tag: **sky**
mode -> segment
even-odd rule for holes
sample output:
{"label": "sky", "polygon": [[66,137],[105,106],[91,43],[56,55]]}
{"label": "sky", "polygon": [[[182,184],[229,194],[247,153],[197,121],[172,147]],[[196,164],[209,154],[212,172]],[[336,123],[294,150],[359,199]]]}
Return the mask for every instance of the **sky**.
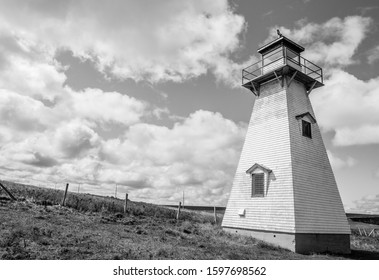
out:
{"label": "sky", "polygon": [[219,206],[226,205],[254,102],[254,95],[241,86],[241,70],[259,59],[256,49],[276,36],[276,29],[289,38],[305,47],[303,56],[323,68],[325,86],[313,91],[310,96],[346,211],[379,213],[379,5],[376,1],[272,0],[258,1],[236,0],[226,1],[184,0],[134,1],[66,0],[0,0],[0,179],[33,184],[43,187],[61,189],[69,181],[71,191],[85,192],[123,198],[126,191],[132,200],[164,204],[177,204],[185,194],[185,204]]}

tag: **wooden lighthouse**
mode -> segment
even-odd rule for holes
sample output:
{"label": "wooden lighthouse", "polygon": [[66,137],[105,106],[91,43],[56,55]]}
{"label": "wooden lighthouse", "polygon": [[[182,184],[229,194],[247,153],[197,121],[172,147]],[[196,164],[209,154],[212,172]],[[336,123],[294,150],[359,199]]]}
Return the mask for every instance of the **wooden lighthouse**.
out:
{"label": "wooden lighthouse", "polygon": [[350,253],[350,229],[339,193],[317,122],[308,96],[314,89],[323,86],[323,74],[321,68],[300,56],[304,48],[281,34],[278,38],[258,49],[262,60],[242,70],[243,86],[251,91],[256,97],[248,129],[222,224],[223,229],[227,231],[251,236],[272,243],[299,253],[325,252]]}

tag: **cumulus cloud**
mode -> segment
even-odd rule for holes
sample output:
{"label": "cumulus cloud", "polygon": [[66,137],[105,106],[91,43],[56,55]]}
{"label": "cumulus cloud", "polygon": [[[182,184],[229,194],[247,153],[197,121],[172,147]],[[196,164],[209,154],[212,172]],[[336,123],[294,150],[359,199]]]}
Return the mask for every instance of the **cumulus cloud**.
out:
{"label": "cumulus cloud", "polygon": [[91,89],[89,88],[81,92],[76,92],[71,94],[72,99],[68,101],[71,102],[74,110],[77,115],[81,117],[103,123],[118,123],[128,125],[138,122],[147,108],[147,104],[132,97],[115,92],[104,92],[99,89]]}
{"label": "cumulus cloud", "polygon": [[26,38],[27,34],[20,31],[11,26],[7,27],[5,24],[0,22],[0,70],[2,78],[0,80],[0,87],[44,102],[54,103],[55,99],[62,94],[63,89],[61,85],[65,82],[66,78],[62,70],[64,70],[54,58],[54,53],[46,50],[43,43],[39,42],[33,42]]}
{"label": "cumulus cloud", "polygon": [[[324,68],[324,86],[316,91],[310,96],[321,128],[325,131],[334,131],[333,145],[342,146],[373,144],[379,144],[379,76],[366,81],[360,79],[344,70],[348,65],[359,62],[354,56],[359,46],[366,37],[372,23],[372,19],[360,16],[349,16],[342,19],[335,17],[323,23],[314,23],[303,20],[296,23],[296,27],[292,30],[284,27],[279,27],[282,33],[305,47],[304,57]],[[271,30],[269,40],[276,36],[276,27]],[[373,61],[375,52],[373,50],[371,60]]]}
{"label": "cumulus cloud", "polygon": [[304,46],[306,49],[304,56],[311,61],[320,64],[325,67],[347,66],[355,62],[353,57],[358,47],[367,34],[367,33],[372,22],[371,18],[359,16],[348,16],[343,19],[336,17],[320,24],[309,22],[304,19],[296,22],[296,27],[292,30],[285,27],[273,27],[270,32],[271,35],[268,40],[272,40],[276,35],[276,29],[280,29],[281,33]]}
{"label": "cumulus cloud", "polygon": [[46,128],[46,127],[53,116],[52,110],[44,105],[41,101],[36,100],[27,96],[23,96],[17,93],[4,89],[0,89],[0,125],[12,127],[18,131],[31,131],[35,130],[40,131]]}
{"label": "cumulus cloud", "polygon": [[[109,5],[101,1],[52,1],[3,1],[0,13],[0,171],[2,178],[29,180],[52,183],[65,181],[83,183],[82,190],[110,195],[115,183],[124,191],[131,190],[134,199],[165,203],[178,201],[184,189],[189,203],[214,205],[225,203],[235,170],[246,127],[226,119],[220,114],[207,111],[197,111],[188,116],[172,116],[167,108],[159,108],[118,92],[108,92],[92,88],[76,91],[65,85],[64,69],[55,59],[56,52],[62,49],[71,50],[75,56],[93,61],[101,72],[120,78],[130,78],[152,82],[172,81],[179,82],[212,72],[218,81],[233,86],[240,83],[240,65],[229,56],[240,47],[239,38],[246,26],[244,18],[235,14],[226,1],[164,1],[159,3],[140,1],[119,1],[117,5]],[[321,126],[324,130],[337,132],[333,143],[340,145],[377,143],[377,134],[356,136],[363,123],[374,130],[378,123],[377,93],[378,79],[362,81],[341,70],[333,70],[327,80],[329,85],[315,95],[314,102]],[[305,23],[293,31],[284,29],[282,33],[293,32],[293,40],[305,36],[302,42],[311,45],[312,40],[320,40],[319,48],[310,48],[308,53],[317,61],[321,61],[327,50],[331,50],[325,63],[330,69],[355,63],[354,53],[370,26],[370,19],[361,17],[348,17],[344,19],[336,18],[322,24]],[[332,165],[337,168],[353,166],[356,162],[351,158],[340,159],[331,153]],[[151,117],[169,117],[174,123],[171,128],[145,122]],[[342,99],[347,106],[339,106]]]}
{"label": "cumulus cloud", "polygon": [[359,212],[371,214],[378,214],[379,212],[379,194],[371,194],[365,196],[358,200],[354,201],[355,207],[349,210],[352,212]]}
{"label": "cumulus cloud", "polygon": [[[82,190],[108,195],[115,184],[121,184],[120,189],[132,189],[134,198],[157,202],[178,202],[182,189],[186,188],[187,202],[198,204],[224,204],[229,190],[224,188],[230,186],[245,129],[224,118],[219,114],[206,111],[198,111],[187,117],[175,118],[175,123],[172,128],[144,123],[143,118],[170,116],[168,109],[155,107],[136,99],[117,92],[105,92],[99,89],[88,88],[82,91],[75,91],[64,85],[66,78],[59,64],[55,62],[53,56],[48,59],[40,57],[37,49],[20,47],[18,38],[10,35],[8,48],[3,46],[4,51],[13,55],[3,57],[2,63],[8,66],[0,68],[0,83],[2,87],[0,94],[0,151],[0,173],[5,178],[36,182],[43,185],[53,185],[57,182],[65,181],[83,183]],[[116,137],[110,137],[103,131],[115,125],[122,128]],[[29,71],[34,72],[16,84],[16,77],[20,77]]]}
{"label": "cumulus cloud", "polygon": [[379,144],[379,125],[364,125],[355,129],[353,128],[340,129],[336,131],[335,139],[333,139],[333,144],[340,146],[360,145],[369,144]]}
{"label": "cumulus cloud", "polygon": [[[137,185],[156,190],[165,190],[165,194],[159,196],[175,203],[184,187],[188,192],[196,193],[200,196],[189,195],[191,203],[208,203],[208,199],[214,199],[213,203],[225,203],[227,196],[224,188],[231,185],[233,173],[237,163],[246,127],[237,126],[234,122],[223,118],[220,114],[206,111],[197,111],[184,120],[178,122],[170,129],[166,127],[147,124],[136,124],[130,127],[123,139],[112,139],[103,143],[101,154],[101,159],[111,164],[123,167],[117,172],[106,171],[112,166],[106,167],[99,175],[103,181],[122,182],[126,185],[133,187]],[[206,192],[210,190],[216,192],[211,196]]]}
{"label": "cumulus cloud", "polygon": [[25,154],[25,158],[23,159],[18,159],[22,162],[27,164],[34,165],[40,167],[49,167],[53,166],[57,164],[57,160],[51,157],[43,155],[38,152],[34,152],[34,153]]}
{"label": "cumulus cloud", "polygon": [[335,154],[328,150],[327,152],[331,165],[332,166],[334,170],[343,169],[341,168],[351,167],[355,165],[356,164],[356,160],[355,159],[351,157],[347,157],[346,159],[343,159],[335,155]]}
{"label": "cumulus cloud", "polygon": [[[211,70],[219,81],[235,86],[239,65],[229,58],[229,54],[239,47],[239,35],[244,29],[244,19],[233,12],[225,1],[212,2],[204,1],[165,1],[158,4],[149,2],[150,9],[144,9],[146,3],[122,1],[117,8],[100,1],[83,1],[79,3],[42,1],[2,1],[0,17],[0,173],[3,179],[20,180],[26,183],[33,182],[50,187],[58,182],[82,183],[81,190],[109,195],[115,184],[119,184],[120,191],[132,190],[133,199],[165,203],[178,201],[184,188],[188,202],[196,204],[221,204],[225,203],[246,128],[224,118],[221,114],[205,111],[198,111],[188,116],[172,116],[167,108],[160,108],[124,94],[92,88],[76,91],[65,85],[66,80],[65,69],[55,59],[56,52],[63,48],[71,50],[79,58],[92,60],[102,72],[123,78],[127,77],[152,81],[180,81],[201,75]],[[153,118],[168,118],[175,124],[170,128],[145,122]],[[141,22],[141,18],[149,18],[149,22]]]}
{"label": "cumulus cloud", "polygon": [[333,70],[330,76],[325,82],[325,87],[321,88],[311,96],[320,125],[326,131],[335,131],[335,135],[332,142],[337,146],[361,145],[366,144],[375,144],[379,143],[379,77],[364,81],[342,70]]}
{"label": "cumulus cloud", "polygon": [[107,140],[98,135],[90,123],[75,119],[53,130],[31,136],[26,140],[16,143],[9,143],[1,147],[0,165],[3,172],[5,164],[10,169],[5,173],[9,176],[39,181],[52,186],[54,182],[68,181],[84,184],[82,190],[87,189],[92,192],[109,195],[115,184],[119,184],[120,189],[129,190],[134,199],[139,199],[156,203],[176,203],[181,199],[182,191],[185,190],[187,203],[221,205],[226,202],[241,148],[246,128],[226,119],[220,114],[207,111],[197,111],[188,117],[176,122],[172,128],[144,123],[137,123],[130,126],[122,137]]}
{"label": "cumulus cloud", "polygon": [[368,63],[372,64],[379,60],[379,45],[373,48],[368,52],[368,56],[367,57]]}
{"label": "cumulus cloud", "polygon": [[[21,34],[27,47],[37,42],[42,43],[46,52],[53,52],[60,48],[70,49],[75,56],[92,60],[101,71],[122,78],[131,78],[137,80],[148,80],[152,82],[165,81],[174,81],[178,82],[205,74],[210,70],[218,77],[223,64],[230,63],[229,55],[240,47],[239,36],[244,32],[246,24],[243,17],[234,13],[227,0],[217,1],[178,1],[172,0],[158,1],[114,1],[112,5],[100,0],[95,1],[83,0],[71,2],[59,3],[54,10],[50,0],[38,1],[10,1],[2,0],[1,19],[0,23],[7,28]],[[226,75],[227,80],[221,79],[227,83],[235,83]]]}
{"label": "cumulus cloud", "polygon": [[81,154],[87,152],[88,150],[97,146],[99,138],[96,132],[86,124],[81,121],[77,120],[73,120],[66,124],[64,124],[58,128],[55,132],[54,138],[55,138],[59,151],[61,151],[64,156],[69,157],[80,157]]}

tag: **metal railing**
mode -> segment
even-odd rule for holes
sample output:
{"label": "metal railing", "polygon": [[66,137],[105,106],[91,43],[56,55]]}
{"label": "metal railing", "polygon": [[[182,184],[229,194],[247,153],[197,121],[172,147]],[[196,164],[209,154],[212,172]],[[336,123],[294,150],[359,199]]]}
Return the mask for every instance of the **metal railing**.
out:
{"label": "metal railing", "polygon": [[322,83],[323,83],[323,75],[322,68],[313,63],[297,54],[293,52],[289,49],[285,47],[283,47],[274,52],[267,56],[264,56],[263,59],[247,67],[242,70],[242,85],[252,80],[269,73],[274,71],[286,65],[290,66],[295,69]]}

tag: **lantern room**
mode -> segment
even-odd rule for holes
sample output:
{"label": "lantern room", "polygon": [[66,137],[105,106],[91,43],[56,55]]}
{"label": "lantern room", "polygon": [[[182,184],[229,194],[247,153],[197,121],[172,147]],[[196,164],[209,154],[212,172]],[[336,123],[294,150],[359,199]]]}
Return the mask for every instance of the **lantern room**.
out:
{"label": "lantern room", "polygon": [[300,54],[304,51],[303,47],[284,36],[283,37],[278,30],[279,37],[258,49],[258,51],[261,55],[261,60],[242,70],[242,85],[246,88],[250,89],[255,95],[259,96],[259,89],[261,84],[276,79],[283,85],[285,79],[288,85],[295,79],[304,84],[308,94],[315,88],[323,86],[323,76],[322,69],[315,64],[304,58]]}

